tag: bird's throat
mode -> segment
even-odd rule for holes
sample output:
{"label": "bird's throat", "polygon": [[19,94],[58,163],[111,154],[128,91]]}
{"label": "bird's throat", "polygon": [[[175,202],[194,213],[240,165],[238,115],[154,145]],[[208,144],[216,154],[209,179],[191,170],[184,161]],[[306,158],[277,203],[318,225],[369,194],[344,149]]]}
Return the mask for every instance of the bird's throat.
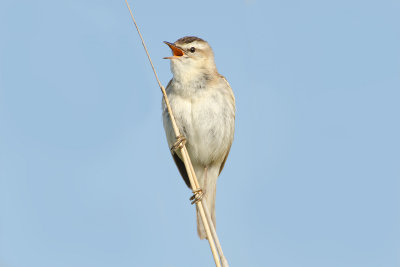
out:
{"label": "bird's throat", "polygon": [[174,74],[172,81],[174,85],[173,87],[176,92],[177,93],[182,96],[190,96],[196,93],[198,93],[206,89],[211,77],[209,74],[204,73],[200,75],[176,75]]}

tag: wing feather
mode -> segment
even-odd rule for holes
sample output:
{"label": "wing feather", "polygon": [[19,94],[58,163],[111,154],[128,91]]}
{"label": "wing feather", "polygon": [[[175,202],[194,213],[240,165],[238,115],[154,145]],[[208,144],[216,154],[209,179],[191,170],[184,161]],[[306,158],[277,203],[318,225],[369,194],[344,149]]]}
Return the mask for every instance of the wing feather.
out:
{"label": "wing feather", "polygon": [[[221,75],[220,76],[226,83],[229,88],[230,95],[232,98],[232,100],[234,108],[235,108],[236,104],[235,101],[235,97],[233,93],[233,91],[229,83],[225,77]],[[233,139],[234,138],[232,138],[228,149],[224,159],[220,167],[219,174],[221,173],[223,169],[227,159],[232,145]],[[235,114],[234,112],[234,118],[233,118],[235,121]]]}
{"label": "wing feather", "polygon": [[183,161],[182,161],[176,153],[173,153],[172,156],[177,167],[183,179],[188,187],[191,188],[190,181],[187,173],[186,168]]}

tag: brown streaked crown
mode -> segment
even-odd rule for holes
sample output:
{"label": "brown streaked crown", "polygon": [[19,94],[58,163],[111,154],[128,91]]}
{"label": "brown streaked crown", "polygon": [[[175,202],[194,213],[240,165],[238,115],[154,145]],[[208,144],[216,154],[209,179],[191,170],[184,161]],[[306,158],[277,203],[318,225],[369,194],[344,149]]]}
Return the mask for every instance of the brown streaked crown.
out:
{"label": "brown streaked crown", "polygon": [[207,42],[202,39],[198,37],[194,36],[187,36],[183,37],[177,40],[175,43],[179,43],[186,44],[193,42],[194,41],[205,42]]}

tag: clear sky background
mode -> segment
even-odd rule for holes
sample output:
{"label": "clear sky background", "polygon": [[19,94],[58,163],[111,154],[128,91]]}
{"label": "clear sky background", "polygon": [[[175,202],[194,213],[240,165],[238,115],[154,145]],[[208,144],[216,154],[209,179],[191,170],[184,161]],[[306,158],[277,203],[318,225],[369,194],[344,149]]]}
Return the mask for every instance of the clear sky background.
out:
{"label": "clear sky background", "polygon": [[[182,1],[130,1],[161,80],[165,86],[171,77],[168,61],[161,58],[170,55],[170,50],[161,41],[173,41],[186,35],[195,35],[208,40],[215,52],[218,70],[229,80],[236,96],[237,110],[235,140],[225,168],[218,182],[217,199],[217,229],[230,266],[273,267],[399,267],[400,261],[400,1],[293,1]],[[195,212],[188,200],[191,193],[185,186],[171,158],[162,126],[160,92],[124,2],[120,1],[9,1],[1,0],[0,5],[0,267],[128,267],[136,266],[195,267],[214,266],[207,242],[198,240],[195,228]]]}

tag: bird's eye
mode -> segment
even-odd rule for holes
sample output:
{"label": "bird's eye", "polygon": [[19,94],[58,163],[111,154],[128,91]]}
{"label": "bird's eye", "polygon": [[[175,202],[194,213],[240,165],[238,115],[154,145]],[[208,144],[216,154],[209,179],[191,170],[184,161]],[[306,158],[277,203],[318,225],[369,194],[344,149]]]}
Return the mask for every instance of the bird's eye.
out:
{"label": "bird's eye", "polygon": [[196,47],[191,47],[190,50],[190,52],[194,53],[196,49],[194,48]]}

